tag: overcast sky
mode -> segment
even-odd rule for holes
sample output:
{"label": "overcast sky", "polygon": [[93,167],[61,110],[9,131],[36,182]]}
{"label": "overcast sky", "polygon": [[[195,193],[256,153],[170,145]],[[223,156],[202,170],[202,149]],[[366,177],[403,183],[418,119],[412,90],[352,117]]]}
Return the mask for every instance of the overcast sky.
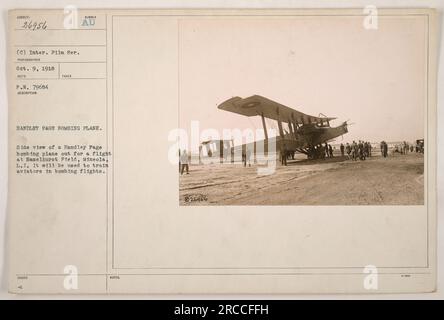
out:
{"label": "overcast sky", "polygon": [[217,109],[218,104],[234,96],[246,97],[256,93],[310,115],[322,114],[339,118],[331,124],[335,126],[348,119],[354,123],[344,137],[344,142],[359,139],[374,141],[410,141],[424,137],[424,111],[426,101],[427,43],[427,31],[426,18],[419,16],[406,17],[379,17],[379,30],[367,30],[363,28],[363,17],[291,17],[284,20],[257,18],[198,19],[182,20],[180,24],[179,54],[180,68],[180,127],[189,129],[191,120],[200,120],[200,129],[213,128],[220,130],[227,128],[262,128],[260,118],[250,118]]}

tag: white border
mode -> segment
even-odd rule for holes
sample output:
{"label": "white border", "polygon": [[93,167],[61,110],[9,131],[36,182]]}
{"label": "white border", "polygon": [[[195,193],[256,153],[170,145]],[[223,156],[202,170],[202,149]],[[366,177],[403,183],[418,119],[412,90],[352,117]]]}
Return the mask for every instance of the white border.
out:
{"label": "white border", "polygon": [[[81,8],[184,8],[357,8],[372,4],[380,8],[406,8],[431,7],[436,8],[441,16],[444,11],[444,2],[439,0],[432,1],[422,0],[407,0],[403,1],[389,0],[344,0],[340,1],[304,0],[297,1],[285,0],[264,1],[254,0],[246,1],[224,0],[196,0],[190,1],[154,0],[150,1],[136,0],[129,1],[117,0],[106,1],[102,0],[76,0],[68,1],[46,0],[28,0],[22,1],[18,4],[12,0],[2,0],[0,4],[2,11],[2,22],[0,26],[0,45],[2,65],[0,77],[0,278],[0,299],[50,298],[47,296],[15,296],[7,293],[7,270],[5,270],[5,242],[6,234],[5,229],[6,211],[7,173],[7,127],[6,62],[6,48],[7,10],[17,8],[60,8],[68,4],[77,6]],[[442,64],[444,53],[440,50],[444,34],[442,30],[443,19],[439,15],[438,66],[437,105],[438,111],[438,140],[437,182],[438,186],[438,278],[437,292],[426,294],[379,295],[292,295],[278,296],[256,295],[252,296],[246,295],[214,296],[218,299],[230,298],[255,299],[261,298],[270,299],[342,299],[346,298],[367,299],[391,299],[395,298],[410,299],[444,299],[444,279],[439,266],[442,266],[444,253],[444,222],[440,217],[443,211],[444,192],[441,191],[444,186],[444,174],[442,168],[442,161],[444,142],[439,138],[444,137],[443,125],[439,125],[443,121],[444,75]],[[108,296],[61,296],[56,298],[65,299],[85,299],[103,298]],[[140,299],[153,298],[157,296],[122,296],[114,295],[107,297],[111,299],[122,298]],[[163,296],[156,298],[180,299],[185,296]],[[212,298],[208,296],[191,295],[186,298]]]}

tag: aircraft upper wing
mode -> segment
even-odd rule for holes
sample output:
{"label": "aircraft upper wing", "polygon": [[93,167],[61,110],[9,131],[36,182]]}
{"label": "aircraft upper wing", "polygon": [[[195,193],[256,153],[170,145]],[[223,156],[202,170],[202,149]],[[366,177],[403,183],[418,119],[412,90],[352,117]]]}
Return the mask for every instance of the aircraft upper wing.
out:
{"label": "aircraft upper wing", "polygon": [[276,120],[280,119],[283,122],[289,123],[287,122],[293,121],[298,124],[317,123],[321,121],[329,121],[337,118],[317,117],[305,114],[259,95],[254,95],[246,98],[234,97],[225,101],[218,106],[219,109],[228,111],[250,117],[263,114],[264,117]]}

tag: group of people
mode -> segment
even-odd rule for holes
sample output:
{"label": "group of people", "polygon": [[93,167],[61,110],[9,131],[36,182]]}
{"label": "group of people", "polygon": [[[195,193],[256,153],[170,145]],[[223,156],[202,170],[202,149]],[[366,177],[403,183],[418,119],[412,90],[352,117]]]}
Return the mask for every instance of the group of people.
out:
{"label": "group of people", "polygon": [[422,139],[416,141],[416,145],[414,147],[414,143],[410,144],[409,143],[405,141],[400,143],[400,144],[395,145],[394,150],[394,152],[397,152],[404,155],[410,153],[408,152],[414,153],[412,152],[420,153],[424,153],[424,140]]}
{"label": "group of people", "polygon": [[[342,157],[346,156],[352,160],[364,160],[371,156],[372,147],[370,142],[363,141],[359,140],[358,142],[354,141],[352,143],[340,144],[340,152]],[[334,148],[331,144],[325,143],[324,145],[320,144],[316,146],[310,147],[308,151],[308,159],[317,159],[334,158]]]}
{"label": "group of people", "polygon": [[[364,160],[367,158],[372,156],[372,147],[371,142],[360,140],[358,141],[353,141],[352,143],[340,144],[340,152],[342,157],[347,156],[349,160],[357,161],[358,160]],[[308,159],[317,159],[334,158],[334,147],[326,142],[325,144],[319,144],[308,148]],[[394,146],[393,152],[398,152],[402,154],[406,154],[409,152],[424,152],[424,144],[423,140],[418,140],[416,146],[408,144],[406,141]],[[184,173],[189,174],[189,170],[190,156],[186,150],[180,151],[179,149],[179,172],[182,176]],[[281,165],[287,166],[287,159],[295,159],[295,151],[288,151],[284,144],[279,153]],[[250,149],[247,148],[242,151],[242,163],[244,167],[251,166],[251,157],[252,153]],[[380,145],[381,156],[385,158],[388,157],[388,143],[381,140]]]}
{"label": "group of people", "polygon": [[424,153],[424,140],[422,139],[418,140],[417,139],[415,149],[416,153]]}
{"label": "group of people", "polygon": [[395,145],[394,153],[395,152],[397,152],[401,154],[406,154],[410,151],[411,152],[413,152],[413,145],[409,145],[406,141],[403,141],[402,143]]}
{"label": "group of people", "polygon": [[311,159],[319,159],[332,158],[334,157],[333,153],[334,149],[331,145],[332,144],[325,143],[324,145],[320,144],[315,146],[310,147],[308,150],[308,158]]}
{"label": "group of people", "polygon": [[[347,156],[349,160],[364,160],[372,156],[372,145],[369,141],[359,140],[351,143],[340,144],[340,152],[342,157]],[[333,158],[335,147],[327,143],[323,144],[319,144],[308,148],[308,159],[318,159]],[[394,146],[393,152],[398,152],[402,154],[406,154],[410,152],[424,153],[424,140],[417,140],[416,145],[410,144],[405,141],[399,144]],[[381,141],[380,146],[381,154],[384,158],[388,157],[389,148],[386,141]],[[286,166],[286,161],[289,157],[289,154],[284,150],[285,157],[281,151],[281,163]]]}
{"label": "group of people", "polygon": [[[394,145],[392,149],[392,153],[393,155],[397,153],[404,155],[415,152],[418,153],[423,153],[424,151],[424,142],[423,140],[419,140],[416,142],[416,146],[405,141],[402,142]],[[388,146],[386,142],[382,141],[380,144],[381,151],[381,155],[384,157],[388,157]]]}
{"label": "group of people", "polygon": [[372,155],[372,147],[370,142],[363,141],[359,140],[358,142],[354,141],[350,144],[351,143],[346,143],[345,147],[341,142],[340,148],[342,157],[343,155],[344,157],[344,151],[345,151],[349,160],[353,160],[355,161],[360,160],[364,160]]}

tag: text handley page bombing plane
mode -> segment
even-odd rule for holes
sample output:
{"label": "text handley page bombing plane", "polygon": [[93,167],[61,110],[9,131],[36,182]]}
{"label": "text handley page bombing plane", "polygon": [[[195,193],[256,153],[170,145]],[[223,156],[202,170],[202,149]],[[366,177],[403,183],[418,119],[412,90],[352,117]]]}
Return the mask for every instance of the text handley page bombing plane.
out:
{"label": "text handley page bombing plane", "polygon": [[[309,155],[315,147],[344,134],[348,132],[347,126],[347,122],[343,122],[339,127],[330,127],[330,121],[337,118],[321,116],[317,117],[308,115],[256,94],[247,98],[234,97],[225,101],[218,106],[219,109],[235,113],[249,117],[260,116],[262,120],[265,138],[265,148],[267,148],[269,138],[267,132],[265,118],[276,120],[279,128],[279,134],[276,138],[276,150],[280,155],[297,152],[303,153]],[[256,141],[254,144],[254,154],[256,154]],[[289,129],[284,128],[284,122]],[[242,149],[245,153],[245,144]]]}

